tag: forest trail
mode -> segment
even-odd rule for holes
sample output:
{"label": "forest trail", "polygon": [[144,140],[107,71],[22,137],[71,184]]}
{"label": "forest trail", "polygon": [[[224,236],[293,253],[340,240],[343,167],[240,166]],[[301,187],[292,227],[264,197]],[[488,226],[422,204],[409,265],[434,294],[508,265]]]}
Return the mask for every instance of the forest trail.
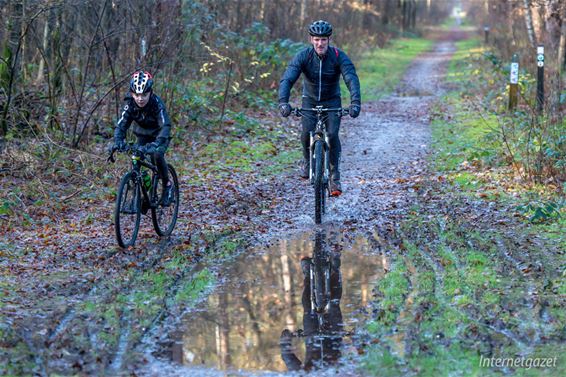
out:
{"label": "forest trail", "polygon": [[[455,49],[452,41],[440,41],[430,51],[420,56],[413,62],[395,92],[376,102],[364,103],[362,115],[356,119],[344,118],[341,129],[343,150],[342,165],[343,195],[329,200],[328,213],[319,227],[313,223],[314,203],[312,190],[307,182],[298,178],[298,171],[293,171],[272,183],[274,190],[264,196],[274,195],[278,205],[261,222],[268,228],[259,244],[216,272],[223,279],[207,300],[190,311],[179,321],[168,323],[169,337],[155,336],[161,344],[152,346],[148,364],[139,372],[143,375],[152,375],[164,371],[171,375],[185,376],[194,375],[212,376],[223,375],[227,369],[231,374],[244,376],[286,371],[279,343],[281,330],[287,328],[295,332],[309,326],[303,321],[308,312],[300,300],[306,294],[300,260],[318,248],[316,238],[323,233],[325,247],[334,255],[341,255],[340,320],[344,327],[340,347],[344,356],[339,363],[341,376],[353,372],[356,344],[356,326],[368,320],[367,310],[372,289],[376,281],[383,278],[390,264],[388,239],[398,220],[414,201],[427,168],[426,161],[430,139],[430,122],[432,107],[442,93],[443,74]],[[299,339],[293,339],[293,348],[300,360],[305,357],[305,343]],[[327,365],[322,373],[336,374],[335,368]],[[298,121],[290,121],[296,128]]]}

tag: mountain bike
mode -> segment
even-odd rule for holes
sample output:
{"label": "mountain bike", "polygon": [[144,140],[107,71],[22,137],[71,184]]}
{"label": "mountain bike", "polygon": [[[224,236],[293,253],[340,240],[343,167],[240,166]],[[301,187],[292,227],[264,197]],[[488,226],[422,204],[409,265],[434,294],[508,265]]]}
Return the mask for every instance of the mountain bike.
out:
{"label": "mountain bike", "polygon": [[[121,178],[115,204],[114,219],[116,238],[120,247],[125,248],[134,245],[139,230],[141,215],[150,211],[153,225],[156,232],[159,236],[167,236],[171,234],[176,224],[180,201],[179,184],[175,169],[168,163],[168,171],[172,188],[172,197],[171,204],[167,206],[161,205],[162,182],[158,174],[158,170],[154,163],[146,160],[147,155],[144,148],[133,144],[129,144],[119,152],[131,153],[132,169]],[[113,148],[108,159],[111,162],[115,162],[114,155],[117,150]]]}
{"label": "mountain bike", "polygon": [[325,108],[322,106],[317,106],[313,108],[295,108],[291,110],[296,117],[301,117],[303,112],[310,111],[315,113],[317,117],[315,130],[310,133],[309,181],[314,188],[315,198],[315,223],[320,224],[326,209],[326,199],[330,192],[329,182],[330,176],[329,147],[329,141],[326,123],[330,112],[336,112],[341,117],[349,113],[349,109],[337,108]]}

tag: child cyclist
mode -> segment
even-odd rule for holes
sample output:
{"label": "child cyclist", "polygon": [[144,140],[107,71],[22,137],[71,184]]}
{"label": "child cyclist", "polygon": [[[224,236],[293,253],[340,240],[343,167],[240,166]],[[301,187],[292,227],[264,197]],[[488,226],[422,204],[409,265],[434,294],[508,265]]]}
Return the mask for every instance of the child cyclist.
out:
{"label": "child cyclist", "polygon": [[134,73],[131,77],[128,94],[125,98],[125,103],[115,129],[114,138],[114,148],[121,151],[126,146],[125,137],[129,127],[134,122],[133,132],[137,137],[137,145],[143,148],[144,152],[151,156],[157,167],[159,176],[162,181],[163,190],[161,200],[162,206],[170,206],[172,198],[172,187],[169,181],[168,170],[165,154],[171,138],[171,123],[165,107],[162,101],[153,91],[153,77],[149,72],[140,70]]}

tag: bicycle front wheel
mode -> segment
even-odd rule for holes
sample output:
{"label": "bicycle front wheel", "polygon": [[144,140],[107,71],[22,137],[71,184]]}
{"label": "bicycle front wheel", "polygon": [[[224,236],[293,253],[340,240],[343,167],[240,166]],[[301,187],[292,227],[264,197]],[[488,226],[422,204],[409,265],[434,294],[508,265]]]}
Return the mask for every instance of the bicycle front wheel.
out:
{"label": "bicycle front wheel", "polygon": [[323,145],[322,141],[316,141],[314,148],[314,162],[315,166],[314,179],[315,203],[315,224],[321,224],[324,202],[324,191],[323,172],[324,162],[323,160],[324,156]]}
{"label": "bicycle front wheel", "polygon": [[317,313],[322,313],[325,309],[328,302],[326,293],[328,288],[326,277],[326,272],[323,260],[320,256],[315,256],[313,262],[314,274],[314,293],[315,303],[314,308]]}
{"label": "bicycle front wheel", "polygon": [[141,188],[136,182],[133,174],[130,172],[123,176],[121,180],[116,201],[114,215],[114,221],[116,237],[119,246],[123,248],[133,246],[137,237],[139,229],[141,213]]}
{"label": "bicycle front wheel", "polygon": [[[168,164],[169,175],[172,186],[172,199],[169,206],[164,206],[160,203],[151,210],[152,220],[156,233],[160,236],[167,236],[171,234],[176,224],[179,209],[180,197],[179,185],[177,175],[175,170],[172,166]],[[162,182],[159,178],[156,189],[158,194],[162,192]]]}

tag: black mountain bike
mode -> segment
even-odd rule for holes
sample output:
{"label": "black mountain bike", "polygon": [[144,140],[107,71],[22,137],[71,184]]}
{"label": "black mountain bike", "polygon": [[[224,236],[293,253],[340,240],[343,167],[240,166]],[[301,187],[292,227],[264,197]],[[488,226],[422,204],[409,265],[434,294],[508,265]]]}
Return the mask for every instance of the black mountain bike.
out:
{"label": "black mountain bike", "polygon": [[313,108],[296,108],[292,110],[294,114],[299,117],[306,111],[314,112],[317,116],[317,120],[315,129],[310,135],[310,164],[309,181],[314,188],[315,196],[315,223],[320,224],[326,209],[326,199],[330,192],[329,182],[330,176],[329,153],[329,145],[326,124],[328,118],[329,112],[337,112],[340,117],[349,114],[349,109],[337,108],[325,108],[322,106],[317,106]]}
{"label": "black mountain bike", "polygon": [[[141,215],[150,211],[154,229],[159,236],[167,236],[171,234],[176,224],[179,208],[180,198],[178,178],[175,169],[168,163],[168,168],[173,196],[170,205],[166,206],[161,205],[162,182],[159,177],[157,168],[154,163],[147,162],[144,148],[133,144],[129,144],[120,152],[131,153],[132,168],[121,179],[116,199],[114,219],[116,238],[119,246],[125,248],[134,245],[139,230]],[[113,148],[108,160],[114,162],[114,154],[117,150]]]}

